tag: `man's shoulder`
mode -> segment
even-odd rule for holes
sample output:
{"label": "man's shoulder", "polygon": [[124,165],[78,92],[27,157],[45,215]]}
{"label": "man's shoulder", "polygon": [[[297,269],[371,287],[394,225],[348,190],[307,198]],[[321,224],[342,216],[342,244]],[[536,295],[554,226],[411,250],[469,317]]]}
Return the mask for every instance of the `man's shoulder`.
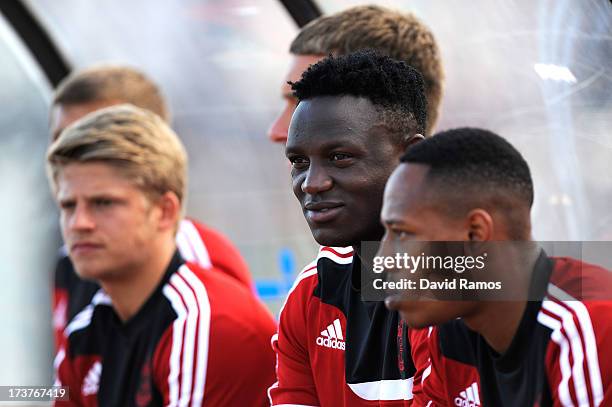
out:
{"label": "man's shoulder", "polygon": [[188,262],[180,266],[171,277],[163,289],[164,293],[171,301],[175,309],[182,307],[182,303],[175,300],[176,294],[183,298],[193,298],[197,304],[199,315],[207,315],[212,319],[219,318],[232,320],[237,324],[241,321],[245,324],[251,326],[260,325],[273,326],[273,318],[262,303],[243,285],[228,275],[221,273],[213,273],[203,270],[201,266],[195,263]]}
{"label": "man's shoulder", "polygon": [[567,257],[551,257],[550,259],[553,263],[553,268],[550,280],[549,289],[560,290],[565,294],[556,293],[562,297],[567,297],[573,300],[605,300],[612,299],[612,272],[600,266],[592,264],[579,260]]}
{"label": "man's shoulder", "polygon": [[113,314],[111,298],[105,293],[103,289],[99,288],[89,303],[82,308],[69,322],[63,330],[63,335],[67,341],[66,346],[70,355],[75,356],[85,354],[101,354],[105,337],[108,333],[113,320]]}
{"label": "man's shoulder", "polygon": [[353,258],[353,247],[337,247],[321,246],[315,259],[304,267],[297,276],[287,295],[288,299],[294,296],[301,296],[305,295],[310,296],[314,294],[313,290],[318,286],[321,280],[325,278],[327,273],[333,270],[345,272],[352,266]]}

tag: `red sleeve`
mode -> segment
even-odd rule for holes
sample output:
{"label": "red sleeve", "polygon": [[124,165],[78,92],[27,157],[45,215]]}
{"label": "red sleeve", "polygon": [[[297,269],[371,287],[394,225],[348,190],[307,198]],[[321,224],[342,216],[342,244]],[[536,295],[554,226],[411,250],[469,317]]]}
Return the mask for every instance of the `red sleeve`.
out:
{"label": "red sleeve", "polygon": [[[438,330],[434,327],[418,330],[409,330],[413,360],[417,371],[415,374],[415,381],[413,385],[413,406],[441,407],[448,405],[442,366],[440,348],[439,350]],[[413,342],[416,346],[412,347]]]}
{"label": "red sleeve", "polygon": [[272,337],[272,345],[277,357],[277,365],[276,369],[277,381],[269,390],[270,401],[273,406],[286,404],[291,405],[316,406],[320,405],[314,381],[311,370],[307,344],[307,322],[306,324],[308,304],[313,289],[316,284],[316,266],[306,269],[299,275],[293,288],[290,292],[285,304],[280,313],[278,334]]}
{"label": "red sleeve", "polygon": [[423,374],[430,364],[429,351],[428,346],[429,334],[431,330],[427,328],[423,329],[408,328],[408,333],[411,355],[412,360],[416,371],[415,371],[412,390],[413,394],[419,394],[422,390],[421,384],[422,382]]}
{"label": "red sleeve", "polygon": [[66,343],[61,335],[58,343],[56,343],[58,351],[54,361],[54,367],[55,381],[54,386],[68,386],[69,390],[69,401],[55,401],[53,406],[60,407],[71,407],[80,405],[80,397],[79,399],[80,392],[76,386],[77,380],[71,368],[69,361],[66,357]]}
{"label": "red sleeve", "polygon": [[163,405],[169,405],[170,401],[169,386],[169,381],[168,377],[170,372],[170,358],[172,343],[172,336],[173,330],[171,325],[164,333],[158,343],[154,353],[152,361],[153,371],[153,381],[155,386],[162,395]]}
{"label": "red sleeve", "polygon": [[545,359],[550,387],[554,406],[574,405],[597,406],[605,406],[612,405],[612,347],[610,343],[612,336],[612,301],[559,301],[555,299],[543,302],[543,311],[538,318],[543,323],[553,329]]}
{"label": "red sleeve", "polygon": [[63,333],[68,321],[68,297],[69,293],[68,272],[66,265],[67,264],[66,259],[62,257],[57,262],[54,272],[54,281],[52,295],[52,319],[54,335],[54,340],[55,352],[58,352],[62,341]]}
{"label": "red sleeve", "polygon": [[[174,321],[166,330],[159,341],[154,353],[152,362],[153,368],[152,376],[155,386],[162,396],[163,405],[202,405],[204,396],[208,358],[208,346],[209,324],[210,314],[191,311],[191,314],[185,313],[178,315]],[[181,297],[176,297],[175,301],[182,301]]]}
{"label": "red sleeve", "polygon": [[[235,406],[265,407],[269,406],[267,390],[275,381],[274,365],[275,361],[274,353],[270,347],[269,340],[276,330],[276,326],[270,314],[252,303],[245,301],[244,307],[257,307],[257,312],[248,315],[253,321],[257,321],[257,326],[245,320],[242,316],[225,313],[212,321],[209,359],[207,393],[214,398],[205,397],[207,405],[214,406],[230,405]],[[254,302],[256,297],[251,296]],[[231,383],[227,383],[230,377]]]}
{"label": "red sleeve", "polygon": [[[69,390],[69,400],[65,401],[55,401],[54,407],[97,407],[97,384],[92,384],[95,388],[87,388],[86,378],[93,369],[100,375],[102,369],[100,358],[95,356],[79,356],[75,358],[71,357],[67,338],[63,335],[60,342],[59,350],[54,361],[55,381],[54,386],[67,386]],[[84,393],[90,391],[88,394]]]}
{"label": "red sleeve", "polygon": [[53,290],[53,304],[52,304],[54,340],[55,351],[58,352],[60,347],[61,339],[63,332],[66,326],[68,297],[68,291],[63,288],[55,286]]}
{"label": "red sleeve", "polygon": [[249,271],[248,266],[236,247],[231,243],[229,239],[217,231],[195,221],[192,221],[199,233],[205,245],[209,255],[212,266],[238,281],[252,292],[254,288],[252,277]]}
{"label": "red sleeve", "polygon": [[180,270],[173,285],[174,289],[167,289],[165,293],[177,315],[161,337],[153,356],[153,381],[162,396],[165,405],[203,405],[211,406],[228,405],[261,407],[268,405],[266,391],[274,380],[274,355],[269,346],[269,338],[276,329],[272,316],[254,296],[236,281],[217,271],[201,270],[189,262],[187,267]]}

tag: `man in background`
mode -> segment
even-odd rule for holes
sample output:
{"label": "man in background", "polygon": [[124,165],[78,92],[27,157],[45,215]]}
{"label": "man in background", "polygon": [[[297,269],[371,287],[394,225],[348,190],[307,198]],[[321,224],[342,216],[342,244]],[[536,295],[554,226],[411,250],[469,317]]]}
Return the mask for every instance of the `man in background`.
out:
{"label": "man in background", "polygon": [[[103,65],[77,71],[66,78],[58,87],[54,96],[51,110],[50,127],[52,141],[56,140],[66,127],[89,113],[105,107],[123,103],[129,103],[155,113],[166,122],[170,123],[170,113],[161,91],[155,83],[143,73],[135,69],[123,66]],[[249,289],[253,290],[253,283],[248,267],[239,252],[227,238],[208,226],[191,219],[182,219],[176,237],[178,249],[185,260],[196,263],[203,268],[228,275]],[[53,308],[54,330],[57,344],[63,330],[71,319],[88,304],[99,287],[96,283],[80,279],[75,273],[66,248],[62,248],[55,273]]]}
{"label": "man in background", "polygon": [[430,29],[411,13],[405,13],[378,6],[356,6],[328,16],[321,16],[303,27],[289,47],[292,58],[289,70],[281,86],[281,93],[285,106],[268,130],[268,137],[273,142],[285,144],[287,140],[288,127],[297,102],[287,82],[297,82],[303,72],[311,65],[330,54],[342,55],[363,49],[370,49],[404,62],[418,70],[423,76],[428,106],[426,135],[432,134],[438,118],[443,91],[444,74],[439,49],[434,36]]}
{"label": "man in background", "polygon": [[49,148],[47,157],[49,181],[60,210],[60,225],[69,256],[79,277],[97,282],[100,287],[88,305],[74,317],[65,329],[55,363],[58,385],[69,386],[70,401],[59,405],[96,406],[134,406],[203,405],[266,406],[266,389],[274,378],[274,356],[268,341],[275,329],[271,313],[253,296],[251,291],[224,273],[201,269],[197,264],[184,261],[177,249],[175,236],[183,213],[187,186],[187,157],[183,146],[174,132],[154,113],[129,105],[118,105],[95,111],[68,127]]}

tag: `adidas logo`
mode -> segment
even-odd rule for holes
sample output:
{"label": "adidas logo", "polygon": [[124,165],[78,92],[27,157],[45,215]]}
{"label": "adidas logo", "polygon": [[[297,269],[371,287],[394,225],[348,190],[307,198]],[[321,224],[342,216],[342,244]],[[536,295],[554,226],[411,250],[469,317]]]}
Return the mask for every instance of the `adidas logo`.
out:
{"label": "adidas logo", "polygon": [[82,394],[85,396],[96,394],[98,391],[100,378],[102,371],[102,364],[97,360],[92,366],[83,381],[82,390]]}
{"label": "adidas logo", "polygon": [[334,349],[345,350],[345,344],[339,319],[335,319],[332,324],[328,325],[326,329],[322,331],[320,335],[316,340],[317,345],[326,347]]}
{"label": "adidas logo", "polygon": [[460,392],[459,396],[454,399],[455,406],[464,407],[480,407],[481,405],[479,397],[478,386],[476,382],[474,382],[467,388],[463,391]]}

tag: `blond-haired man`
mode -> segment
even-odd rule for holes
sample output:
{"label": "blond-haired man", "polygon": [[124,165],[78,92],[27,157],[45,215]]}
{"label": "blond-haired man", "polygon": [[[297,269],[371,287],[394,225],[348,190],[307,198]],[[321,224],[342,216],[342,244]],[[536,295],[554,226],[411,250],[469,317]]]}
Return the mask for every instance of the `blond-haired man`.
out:
{"label": "blond-haired man", "polygon": [[170,128],[156,115],[130,105],[119,105],[97,111],[70,125],[49,148],[47,159],[50,183],[61,211],[60,224],[68,252],[79,277],[96,281],[101,287],[88,306],[75,316],[67,327],[56,360],[58,384],[70,386],[71,405],[95,406],[220,405],[266,405],[265,389],[274,379],[274,356],[267,343],[275,328],[271,315],[246,289],[233,279],[220,273],[206,272],[193,263],[185,263],[176,249],[175,236],[182,215],[186,185],[186,156],[183,146]]}
{"label": "blond-haired man", "polygon": [[[64,128],[89,113],[102,108],[123,103],[129,103],[155,113],[166,122],[170,122],[170,113],[160,88],[146,74],[132,67],[117,65],[98,65],[74,72],[59,85],[54,96],[51,111],[50,129],[53,140],[57,139]],[[196,263],[205,269],[218,271],[230,276],[251,290],[253,289],[253,283],[247,264],[233,244],[222,234],[204,224],[193,219],[183,219],[179,225],[176,240],[179,251],[184,259]],[[55,272],[53,311],[56,346],[68,322],[89,303],[99,288],[96,283],[79,278],[75,273],[70,259],[63,247]]]}
{"label": "blond-haired man", "polygon": [[413,14],[372,5],[354,7],[333,14],[319,17],[304,27],[290,45],[292,57],[290,68],[281,86],[281,95],[285,102],[285,106],[268,130],[268,137],[271,141],[286,144],[288,129],[291,117],[297,105],[297,100],[293,95],[288,82],[297,82],[308,67],[330,54],[343,55],[364,49],[370,49],[404,62],[418,70],[423,75],[428,106],[428,120],[426,135],[432,134],[437,121],[443,92],[444,75],[440,52],[434,36],[430,29]]}

